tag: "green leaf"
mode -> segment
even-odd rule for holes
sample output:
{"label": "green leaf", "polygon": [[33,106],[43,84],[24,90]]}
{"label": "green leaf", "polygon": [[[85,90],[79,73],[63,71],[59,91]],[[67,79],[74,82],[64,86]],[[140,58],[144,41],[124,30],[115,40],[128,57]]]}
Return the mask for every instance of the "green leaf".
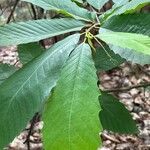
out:
{"label": "green leaf", "polygon": [[40,110],[44,102],[48,97],[53,87],[55,86],[60,74],[62,67],[66,61],[70,53],[75,47],[78,42],[80,34],[76,34],[71,36],[56,44],[46,51],[41,55],[26,65],[2,83],[0,87],[0,114],[1,118],[0,127],[0,150],[13,139],[16,135],[20,133],[22,129],[24,129],[28,121],[33,117],[34,113]]}
{"label": "green leaf", "polygon": [[17,68],[13,67],[15,66],[10,66],[6,64],[0,64],[0,85],[10,76],[15,72],[17,71]]}
{"label": "green leaf", "polygon": [[109,44],[111,44],[125,48],[135,49],[135,50],[147,55],[150,55],[150,37],[140,34],[129,33],[123,32],[114,32],[106,29],[102,29],[101,27],[100,32],[101,33],[97,36],[99,37],[104,41]]}
{"label": "green leaf", "polygon": [[44,120],[44,145],[46,150],[52,149],[53,150],[62,150],[62,148],[66,150],[95,150],[98,148],[100,141],[99,133],[102,129],[98,118],[98,114],[100,107],[98,102],[98,98],[99,92],[97,85],[97,81],[96,70],[92,59],[90,47],[86,44],[80,44],[71,54],[69,59],[63,69],[61,75],[60,80],[59,80],[55,90],[47,105],[47,109],[45,110],[43,118]]}
{"label": "green leaf", "polygon": [[135,11],[139,10],[150,3],[150,0],[132,0],[132,1],[125,3],[120,3],[120,5],[114,5],[111,10],[108,11],[101,16],[102,19],[105,20],[117,15],[123,14],[127,14],[137,12]]}
{"label": "green leaf", "polygon": [[137,33],[146,35],[150,36],[150,26],[149,28],[150,22],[150,14],[140,13],[136,14],[131,14],[121,15],[115,16],[106,21],[102,26],[104,28],[114,31],[118,32],[122,32]]}
{"label": "green leaf", "polygon": [[150,37],[140,34],[131,33],[119,32],[115,32],[102,28],[100,30],[100,34],[96,36],[98,37],[102,40],[106,42],[114,52],[119,54],[122,57],[133,62],[138,63],[145,64],[149,64],[150,62]]}
{"label": "green leaf", "polygon": [[124,48],[117,46],[113,45],[109,45],[110,49],[114,51],[115,53],[120,55],[120,56],[124,58],[128,61],[132,61],[130,62],[141,64],[141,65],[150,64],[150,56],[148,55],[144,55],[143,53],[136,51],[133,49]]}
{"label": "green leaf", "polygon": [[123,14],[124,13],[125,14],[132,13],[136,11],[149,4],[150,2],[150,0],[133,0],[127,3],[121,7],[119,8],[121,9],[119,9],[112,14],[113,16],[116,15]]}
{"label": "green leaf", "polygon": [[[149,26],[150,22],[150,15],[148,14],[125,14],[127,15],[123,15],[115,16],[106,21],[102,26],[103,28],[110,29],[113,31],[120,32],[124,32],[135,33],[142,34],[150,36],[150,30]],[[126,56],[127,60],[129,60],[137,63],[144,64],[148,63],[150,62],[150,58],[149,56],[145,56],[141,55],[141,53],[134,52],[133,50],[121,48],[122,47],[111,46],[111,50],[112,49],[117,53],[118,53],[118,50],[120,55],[125,58]],[[134,57],[135,56],[137,57]]]}
{"label": "green leaf", "polygon": [[128,2],[130,1],[128,0],[112,0],[116,5],[117,6],[123,5],[127,3]]}
{"label": "green leaf", "polygon": [[110,0],[87,0],[88,3],[94,7],[98,9],[100,9]]}
{"label": "green leaf", "polygon": [[35,58],[40,55],[44,52],[44,48],[43,48],[37,43],[31,43],[27,44],[23,44],[18,46],[18,51],[20,60],[22,64],[25,64],[29,62]]}
{"label": "green leaf", "polygon": [[72,19],[66,19],[62,18],[64,19],[53,19],[47,20],[45,19],[33,21],[24,22],[14,23],[0,27],[0,45],[3,46],[11,45],[15,45],[33,42],[37,41],[51,37],[69,32],[75,31],[79,31],[80,29],[84,27],[85,24],[83,22]]}
{"label": "green leaf", "polygon": [[110,49],[108,46],[105,46],[105,50],[101,47],[96,49],[96,54],[95,52],[93,56],[94,58],[95,66],[98,71],[106,71],[114,68],[118,66],[124,62],[125,60],[122,58],[117,54],[116,54],[111,50]]}
{"label": "green leaf", "polygon": [[100,104],[102,108],[102,109],[99,114],[100,119],[103,127],[103,129],[105,129],[109,131],[114,131],[112,132],[131,134],[139,132],[136,126],[135,122],[132,118],[132,117],[129,112],[122,103],[121,103],[113,96],[106,93],[102,92],[102,94],[99,98]]}
{"label": "green leaf", "polygon": [[75,4],[75,3],[70,0],[37,0],[39,1],[35,0],[21,0],[24,1],[29,2],[42,8],[46,10],[52,10],[57,11],[61,13],[63,12],[64,14],[68,14],[68,16],[73,17],[73,18],[87,21],[93,20],[93,18],[92,13],[91,13],[85,9],[81,8]]}

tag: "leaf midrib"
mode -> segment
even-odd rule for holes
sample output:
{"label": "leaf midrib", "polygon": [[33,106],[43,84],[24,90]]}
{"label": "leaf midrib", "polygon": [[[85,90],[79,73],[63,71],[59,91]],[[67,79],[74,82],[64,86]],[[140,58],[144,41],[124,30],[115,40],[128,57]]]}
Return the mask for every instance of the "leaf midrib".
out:
{"label": "leaf midrib", "polygon": [[70,112],[68,120],[68,134],[69,146],[69,150],[71,150],[71,123],[72,113],[73,105],[75,101],[76,90],[75,86],[76,87],[77,84],[78,86],[78,79],[77,81],[78,77],[77,75],[78,75],[80,71],[80,66],[79,68],[80,65],[82,56],[83,50],[82,51],[83,47],[80,51],[80,54],[78,58],[77,57],[78,61],[76,67],[76,71],[74,72],[74,76],[73,80],[74,78],[73,86],[72,99],[70,107],[70,111],[68,112]]}

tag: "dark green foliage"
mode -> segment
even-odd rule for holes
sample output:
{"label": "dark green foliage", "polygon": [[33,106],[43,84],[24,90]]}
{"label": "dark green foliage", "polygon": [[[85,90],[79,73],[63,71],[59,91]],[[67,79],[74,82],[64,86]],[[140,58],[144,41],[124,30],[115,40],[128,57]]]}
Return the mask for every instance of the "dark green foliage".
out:
{"label": "dark green foliage", "polygon": [[23,44],[18,46],[18,51],[20,60],[22,64],[25,64],[29,62],[33,59],[40,55],[44,52],[44,48],[41,47],[39,43],[31,43],[27,44]]}
{"label": "dark green foliage", "polygon": [[96,53],[93,54],[95,65],[95,66],[98,71],[105,71],[110,70],[118,66],[124,62],[126,60],[122,58],[117,54],[116,54],[111,50],[110,49],[108,46],[105,46],[105,50],[102,48],[98,48],[96,49]]}
{"label": "dark green foliage", "polygon": [[10,66],[6,64],[0,64],[0,84],[1,84],[7,79],[9,79],[7,78],[13,74],[13,73],[17,71],[17,68],[13,67],[15,66]]}
{"label": "dark green foliage", "polygon": [[135,127],[136,125],[134,121],[132,120],[132,116],[130,115],[128,111],[123,104],[118,101],[118,99],[111,95],[106,93],[102,92],[100,97],[99,95],[99,99],[100,103],[102,109],[99,114],[100,120],[102,124],[103,128],[104,129],[115,132],[120,133],[124,133],[128,134],[137,133],[138,131],[137,127]]}

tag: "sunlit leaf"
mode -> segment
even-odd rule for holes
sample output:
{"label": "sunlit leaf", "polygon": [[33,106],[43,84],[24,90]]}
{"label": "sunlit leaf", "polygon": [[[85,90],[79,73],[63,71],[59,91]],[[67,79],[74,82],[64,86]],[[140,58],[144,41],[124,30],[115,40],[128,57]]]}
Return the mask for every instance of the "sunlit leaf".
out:
{"label": "sunlit leaf", "polygon": [[63,69],[61,75],[60,79],[57,85],[51,98],[50,98],[43,116],[44,122],[44,145],[45,149],[62,150],[62,148],[66,150],[96,150],[100,144],[100,140],[99,133],[102,129],[98,117],[98,113],[100,109],[99,105],[98,100],[99,91],[97,87],[97,81],[96,70],[93,63],[91,53],[90,47],[86,44],[81,44],[72,52],[69,59]]}

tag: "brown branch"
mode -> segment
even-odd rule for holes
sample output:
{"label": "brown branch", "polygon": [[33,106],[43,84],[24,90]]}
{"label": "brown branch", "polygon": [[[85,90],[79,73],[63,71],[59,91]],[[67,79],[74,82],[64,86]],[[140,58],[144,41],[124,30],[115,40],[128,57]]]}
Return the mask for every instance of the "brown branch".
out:
{"label": "brown branch", "polygon": [[36,20],[37,19],[37,15],[36,10],[33,4],[31,4],[31,7],[33,15],[33,19]]}
{"label": "brown branch", "polygon": [[19,2],[19,0],[16,0],[12,10],[11,11],[11,12],[8,18],[6,23],[8,24],[10,22],[14,12]]}
{"label": "brown branch", "polygon": [[143,87],[144,88],[150,86],[150,83],[144,83],[140,84],[127,87],[116,88],[112,89],[105,89],[101,91],[108,92],[117,92],[128,91],[135,88],[142,88]]}
{"label": "brown branch", "polygon": [[34,126],[37,121],[39,117],[39,113],[36,113],[33,118],[32,117],[31,123],[27,137],[24,143],[25,144],[26,142],[28,150],[31,150],[30,145],[30,137],[34,128]]}
{"label": "brown branch", "polygon": [[27,7],[31,18],[33,18],[33,17],[30,6],[27,2]]}
{"label": "brown branch", "polygon": [[103,132],[102,137],[107,139],[111,141],[116,143],[120,143],[120,141],[119,140],[112,137],[104,133]]}

